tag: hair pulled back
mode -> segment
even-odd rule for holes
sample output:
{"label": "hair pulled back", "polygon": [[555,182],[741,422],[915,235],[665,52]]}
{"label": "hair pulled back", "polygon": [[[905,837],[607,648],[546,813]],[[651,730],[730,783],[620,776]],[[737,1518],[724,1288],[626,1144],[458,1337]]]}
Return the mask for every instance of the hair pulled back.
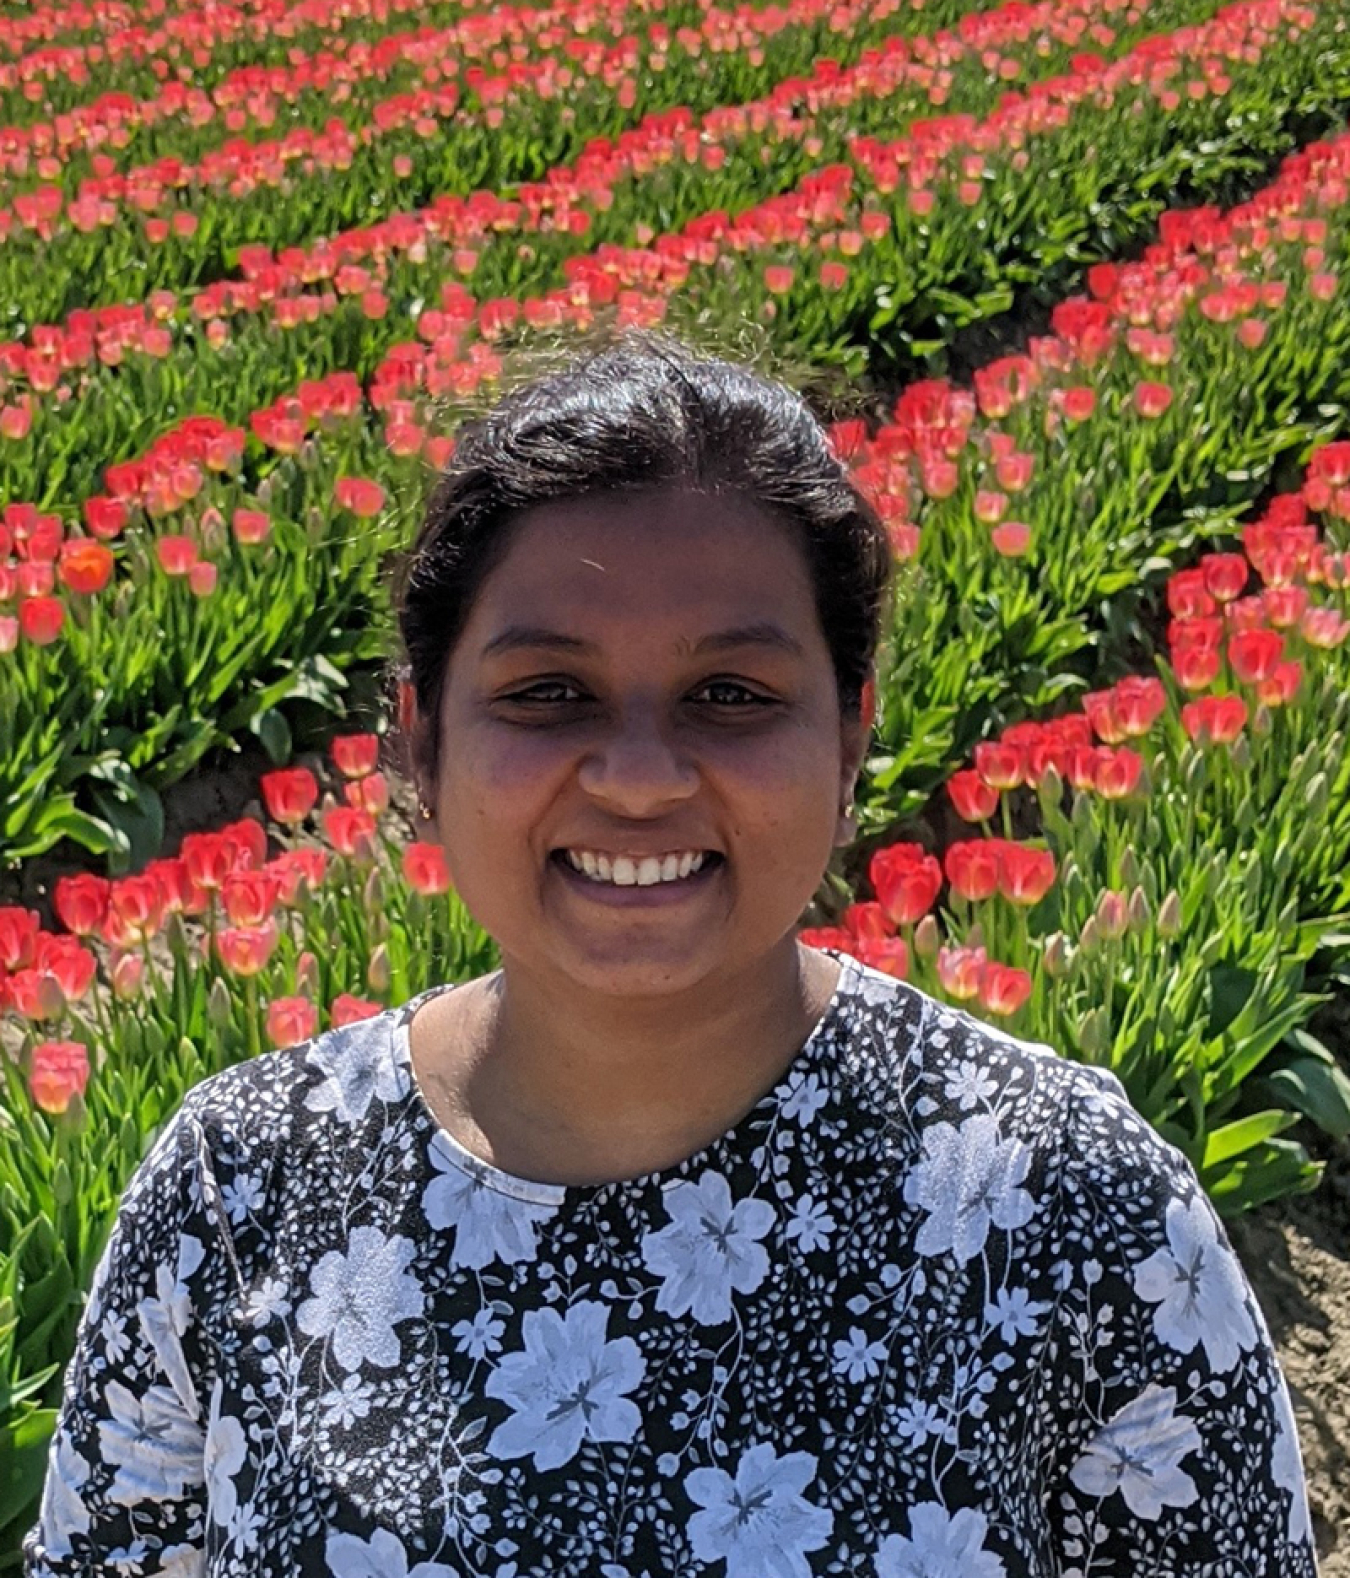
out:
{"label": "hair pulled back", "polygon": [[415,765],[434,783],[439,771],[438,720],[446,668],[480,587],[507,550],[513,520],[537,505],[595,493],[665,489],[737,494],[794,528],[806,557],[820,624],[832,657],[842,715],[858,716],[863,686],[876,653],[891,582],[893,555],[883,523],[831,449],[824,428],[798,393],[736,362],[699,354],[666,333],[629,328],[605,344],[574,355],[563,367],[523,383],[457,432],[455,451],[436,484],[410,551],[396,576],[395,603],[406,668],[425,727],[414,740]]}

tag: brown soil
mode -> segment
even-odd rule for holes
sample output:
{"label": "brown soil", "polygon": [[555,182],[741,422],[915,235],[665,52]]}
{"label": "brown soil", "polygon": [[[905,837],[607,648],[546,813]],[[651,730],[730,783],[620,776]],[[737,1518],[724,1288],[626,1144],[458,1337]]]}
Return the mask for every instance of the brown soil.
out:
{"label": "brown soil", "polygon": [[1327,1171],[1315,1192],[1262,1207],[1229,1224],[1230,1234],[1270,1326],[1295,1405],[1322,1578],[1350,1578],[1350,1144],[1342,1144],[1329,1160]]}

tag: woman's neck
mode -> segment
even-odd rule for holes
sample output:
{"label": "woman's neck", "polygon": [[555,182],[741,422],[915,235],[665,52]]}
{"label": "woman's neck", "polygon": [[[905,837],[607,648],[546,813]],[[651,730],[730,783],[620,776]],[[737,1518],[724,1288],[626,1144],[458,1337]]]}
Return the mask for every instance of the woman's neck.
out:
{"label": "woman's neck", "polygon": [[751,977],[703,985],[679,998],[629,1002],[548,988],[512,965],[430,1002],[414,1017],[410,1038],[417,1080],[439,1123],[470,1151],[508,1172],[539,1182],[585,1186],[663,1170],[704,1148],[735,1125],[782,1076],[824,1013],[838,981],[838,963],[791,940]]}

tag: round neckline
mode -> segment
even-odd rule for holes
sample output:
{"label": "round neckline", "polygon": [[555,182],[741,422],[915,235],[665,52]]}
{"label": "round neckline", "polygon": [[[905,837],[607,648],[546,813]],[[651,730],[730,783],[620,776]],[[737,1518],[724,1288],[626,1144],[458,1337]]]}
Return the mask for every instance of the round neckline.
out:
{"label": "round neckline", "polygon": [[829,948],[820,950],[841,964],[837,982],[817,1022],[778,1079],[735,1124],[693,1154],[664,1168],[625,1179],[575,1185],[530,1180],[508,1172],[468,1150],[439,1123],[418,1082],[411,1055],[410,1027],[417,1010],[425,1003],[468,983],[440,983],[407,1000],[398,1016],[392,1036],[394,1056],[409,1080],[409,1100],[421,1121],[430,1131],[431,1143],[440,1155],[480,1184],[518,1201],[557,1208],[570,1200],[593,1199],[608,1192],[641,1191],[686,1176],[690,1170],[728,1149],[764,1109],[780,1104],[790,1087],[817,1064],[819,1049],[837,1021],[861,964],[851,955]]}

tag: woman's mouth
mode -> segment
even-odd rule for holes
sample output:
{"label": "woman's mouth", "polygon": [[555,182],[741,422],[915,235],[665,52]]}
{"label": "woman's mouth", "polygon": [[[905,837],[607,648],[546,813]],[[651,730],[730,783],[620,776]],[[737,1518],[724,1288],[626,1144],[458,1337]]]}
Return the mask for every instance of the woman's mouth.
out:
{"label": "woman's mouth", "polygon": [[725,857],[715,851],[687,851],[662,857],[614,857],[561,848],[553,850],[548,858],[572,888],[595,900],[623,907],[662,905],[677,902],[707,888],[725,864]]}

